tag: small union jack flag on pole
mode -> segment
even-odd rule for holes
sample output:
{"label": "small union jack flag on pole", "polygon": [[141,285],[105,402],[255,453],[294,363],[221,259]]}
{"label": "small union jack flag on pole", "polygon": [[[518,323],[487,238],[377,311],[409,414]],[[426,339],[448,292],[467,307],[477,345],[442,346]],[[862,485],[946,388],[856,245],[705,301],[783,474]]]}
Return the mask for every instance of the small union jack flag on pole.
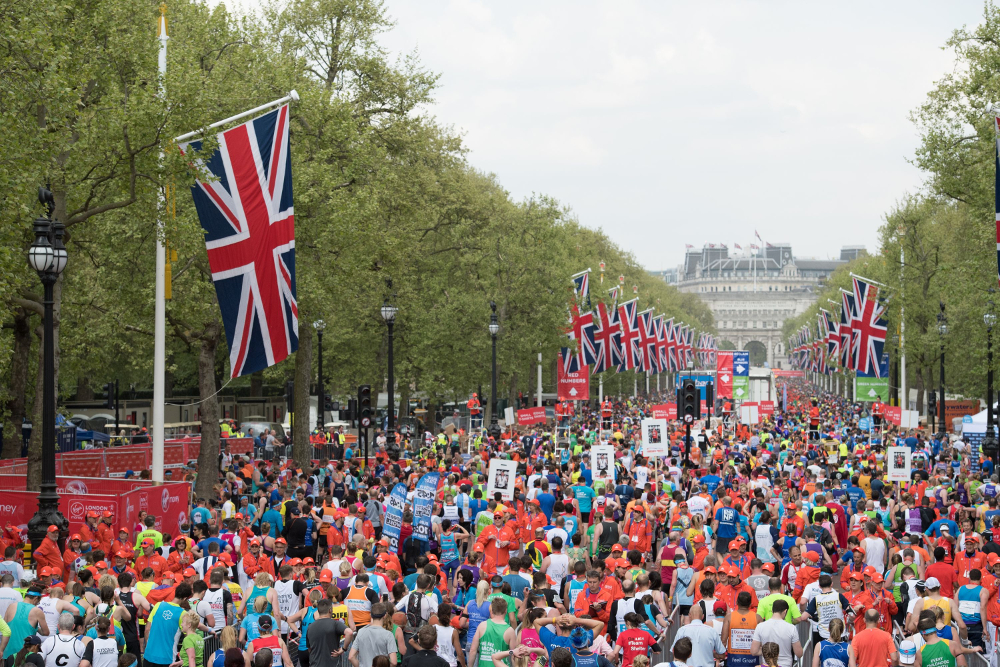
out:
{"label": "small union jack flag on pole", "polygon": [[571,277],[577,302],[587,309],[590,309],[589,284],[589,278],[590,268]]}
{"label": "small union jack flag on pole", "polygon": [[205,236],[209,262],[226,332],[230,357],[231,377],[247,375],[279,363],[298,348],[298,317],[295,276],[294,216],[289,148],[289,106],[285,104],[273,111],[218,134],[219,148],[205,160],[197,156],[201,141],[180,145],[185,154],[193,148],[197,164],[214,177],[210,180],[198,180],[192,188],[193,198]]}

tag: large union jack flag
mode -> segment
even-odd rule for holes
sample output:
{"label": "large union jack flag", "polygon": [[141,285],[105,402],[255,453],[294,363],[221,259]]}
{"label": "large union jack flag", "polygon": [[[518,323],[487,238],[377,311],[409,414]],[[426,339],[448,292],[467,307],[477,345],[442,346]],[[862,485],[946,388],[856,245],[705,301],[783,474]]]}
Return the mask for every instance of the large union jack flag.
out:
{"label": "large union jack flag", "polygon": [[[198,165],[212,175],[211,179],[197,182],[192,188],[193,198],[205,236],[209,262],[227,336],[232,377],[247,375],[281,362],[298,348],[298,327],[295,270],[294,220],[289,142],[289,106],[285,106],[217,135],[219,149]],[[197,155],[201,141],[181,146],[185,153],[192,147]]]}
{"label": "large union jack flag", "polygon": [[887,322],[884,318],[885,309],[878,299],[878,287],[857,278],[853,278],[855,309],[854,336],[856,340],[855,363],[855,370],[873,377],[881,377],[881,362],[887,330]]}

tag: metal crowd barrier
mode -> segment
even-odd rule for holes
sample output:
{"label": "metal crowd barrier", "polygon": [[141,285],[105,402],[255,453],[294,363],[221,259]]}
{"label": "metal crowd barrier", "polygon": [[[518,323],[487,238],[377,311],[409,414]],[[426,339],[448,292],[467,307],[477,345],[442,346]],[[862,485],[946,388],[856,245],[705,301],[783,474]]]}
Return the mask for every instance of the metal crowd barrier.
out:
{"label": "metal crowd barrier", "polygon": [[661,639],[654,647],[650,660],[650,665],[657,665],[662,662],[667,662],[672,661],[672,653],[671,649],[680,626],[679,621],[679,607],[675,604],[671,613],[667,618],[668,626]]}
{"label": "metal crowd barrier", "polygon": [[797,630],[800,645],[804,651],[802,657],[798,659],[798,664],[802,667],[811,667],[813,659],[814,649],[816,648],[813,643],[812,628],[811,622],[803,622],[797,624]]}

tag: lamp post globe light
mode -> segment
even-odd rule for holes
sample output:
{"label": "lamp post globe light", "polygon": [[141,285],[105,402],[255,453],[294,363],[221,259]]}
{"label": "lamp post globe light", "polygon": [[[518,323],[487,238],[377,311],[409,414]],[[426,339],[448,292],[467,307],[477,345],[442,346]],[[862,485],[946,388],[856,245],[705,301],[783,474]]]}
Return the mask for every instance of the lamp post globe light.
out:
{"label": "lamp post globe light", "polygon": [[[384,300],[380,313],[383,320],[387,324],[388,336],[388,342],[387,405],[387,413],[386,446],[388,450],[394,449],[396,445],[395,418],[394,393],[394,369],[393,346],[393,328],[398,308],[390,304],[388,300]],[[367,442],[365,454],[367,458]]]}
{"label": "lamp post globe light", "polygon": [[984,454],[993,458],[994,462],[998,460],[998,441],[994,434],[993,381],[992,340],[992,329],[997,321],[997,316],[994,310],[994,302],[989,299],[986,314],[985,312],[983,318],[987,331],[987,418],[986,433],[982,445]]}
{"label": "lamp post globe light", "polygon": [[28,263],[38,274],[44,286],[44,324],[43,383],[41,480],[37,511],[28,523],[28,534],[34,551],[41,545],[50,526],[56,526],[64,537],[68,527],[68,522],[59,510],[55,470],[55,393],[53,291],[54,285],[67,264],[68,256],[63,240],[65,227],[61,222],[53,220],[54,200],[52,193],[44,188],[39,188],[38,198],[40,203],[46,207],[46,216],[37,218],[33,226],[35,238],[28,252]]}
{"label": "lamp post globe light", "polygon": [[937,318],[940,346],[939,399],[938,397],[939,409],[939,440],[944,440],[947,436],[945,405],[945,395],[944,391],[945,381],[945,362],[944,339],[949,330],[945,313],[945,304],[939,301],[939,311]]}
{"label": "lamp post globe light", "polygon": [[500,429],[497,416],[497,402],[496,398],[497,392],[497,337],[500,329],[496,312],[496,305],[494,301],[490,301],[491,314],[488,328],[492,341],[491,393],[490,397],[491,413],[489,430],[489,434],[496,440],[500,438]]}
{"label": "lamp post globe light", "polygon": [[325,404],[324,379],[323,372],[323,333],[325,329],[325,324],[324,320],[320,319],[313,322],[313,326],[317,333],[318,339],[318,371],[317,394],[317,419],[316,428],[322,432],[324,426]]}

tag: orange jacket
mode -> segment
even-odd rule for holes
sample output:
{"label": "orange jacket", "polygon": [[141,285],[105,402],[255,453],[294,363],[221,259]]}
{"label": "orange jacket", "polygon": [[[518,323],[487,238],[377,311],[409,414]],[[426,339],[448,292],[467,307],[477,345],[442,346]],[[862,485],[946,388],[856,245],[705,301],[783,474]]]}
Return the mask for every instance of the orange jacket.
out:
{"label": "orange jacket", "polygon": [[[492,525],[485,527],[476,542],[484,545],[484,553],[495,561],[498,568],[505,568],[509,561],[510,551],[518,549],[519,545],[517,525],[508,521],[506,525],[498,529],[496,525]],[[497,546],[499,541],[505,541],[509,543],[506,547]]]}
{"label": "orange jacket", "polygon": [[42,541],[38,549],[33,552],[33,557],[38,568],[49,567],[53,569],[61,575],[63,571],[64,564],[62,555],[59,551],[58,543],[46,537]]}
{"label": "orange jacket", "polygon": [[[589,587],[587,587],[577,595],[574,612],[577,617],[586,614],[604,623],[606,627],[610,617],[610,612],[614,599],[612,595],[602,587],[596,594],[591,593]],[[600,606],[594,606],[602,603]]]}
{"label": "orange jacket", "polygon": [[153,569],[154,575],[154,580],[159,583],[162,579],[162,574],[168,570],[167,564],[167,560],[162,557],[158,553],[154,552],[152,556],[141,555],[136,558],[135,565],[135,569],[140,573],[147,567]]}
{"label": "orange jacket", "polygon": [[715,598],[725,602],[728,609],[733,610],[737,609],[737,597],[739,593],[745,591],[749,593],[751,600],[750,609],[755,610],[758,606],[758,599],[755,590],[749,587],[745,581],[741,581],[738,585],[734,587],[727,584],[716,588]]}
{"label": "orange jacket", "polygon": [[189,550],[179,551],[174,550],[167,558],[165,571],[170,571],[176,573],[180,573],[185,569],[193,564],[196,559]]}

